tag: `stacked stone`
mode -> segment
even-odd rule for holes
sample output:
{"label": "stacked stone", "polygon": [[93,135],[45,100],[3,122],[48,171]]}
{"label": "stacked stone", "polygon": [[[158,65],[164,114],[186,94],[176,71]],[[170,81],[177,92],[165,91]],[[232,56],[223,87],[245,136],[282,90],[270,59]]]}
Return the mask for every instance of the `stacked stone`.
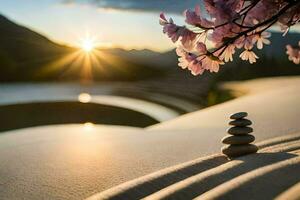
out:
{"label": "stacked stone", "polygon": [[252,123],[251,121],[245,118],[249,114],[245,112],[240,112],[234,114],[229,117],[233,120],[229,122],[229,125],[234,126],[230,128],[226,131],[230,134],[222,139],[222,143],[226,144],[227,145],[222,148],[222,153],[229,157],[230,158],[236,157],[248,154],[255,153],[258,151],[258,147],[250,143],[254,142],[255,138],[254,136],[249,133],[253,133],[253,128],[249,127]]}

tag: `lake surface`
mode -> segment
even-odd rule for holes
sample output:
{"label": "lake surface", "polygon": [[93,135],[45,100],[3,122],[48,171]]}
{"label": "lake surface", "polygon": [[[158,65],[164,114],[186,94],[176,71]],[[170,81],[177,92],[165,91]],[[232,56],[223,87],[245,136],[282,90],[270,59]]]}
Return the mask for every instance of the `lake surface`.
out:
{"label": "lake surface", "polygon": [[[119,92],[123,88],[118,84],[109,84],[83,85],[72,83],[57,84],[55,83],[44,83],[40,84],[4,84],[0,85],[0,111],[2,111],[2,118],[9,115],[12,120],[18,118],[18,121],[30,121],[29,118],[32,118],[30,124],[40,124],[33,121],[38,121],[43,118],[40,123],[46,123],[47,119],[47,113],[52,115],[56,114],[60,118],[62,123],[67,122],[84,122],[84,114],[86,117],[86,122],[93,121],[91,122],[102,123],[96,118],[103,118],[102,122],[108,123],[108,118],[114,116],[120,119],[126,118],[126,112],[129,113],[133,120],[137,121],[139,114],[143,114],[150,118],[146,124],[146,118],[140,126],[152,125],[153,123],[166,121],[177,117],[181,114],[175,109],[173,109],[174,105],[170,106],[152,101],[145,100],[145,96],[143,99],[121,96],[116,93],[116,87]],[[166,102],[182,102],[191,107],[193,106],[183,100],[161,94],[158,95],[159,99]],[[51,124],[55,124],[60,122],[52,116],[53,119],[48,122]],[[111,118],[114,124],[121,125],[129,123],[122,122],[117,123],[116,119]],[[133,117],[129,111],[136,112]],[[149,94],[149,98],[151,99],[152,94]],[[89,115],[88,110],[92,113]],[[75,115],[83,115],[81,116],[73,116]],[[93,114],[94,118],[91,117]],[[130,125],[135,125],[130,123]]]}

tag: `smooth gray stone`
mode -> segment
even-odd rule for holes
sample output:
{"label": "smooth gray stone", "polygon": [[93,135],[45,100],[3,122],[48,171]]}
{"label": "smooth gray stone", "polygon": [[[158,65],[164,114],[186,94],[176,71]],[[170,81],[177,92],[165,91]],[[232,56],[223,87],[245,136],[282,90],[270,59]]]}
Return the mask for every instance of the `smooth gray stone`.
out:
{"label": "smooth gray stone", "polygon": [[250,120],[246,119],[239,119],[235,120],[231,121],[230,120],[229,125],[236,126],[247,126],[252,125],[252,122]]}
{"label": "smooth gray stone", "polygon": [[258,147],[252,144],[248,144],[244,145],[229,145],[222,147],[221,152],[231,158],[249,154],[254,153],[256,153],[258,151]]}
{"label": "smooth gray stone", "polygon": [[253,132],[253,128],[249,127],[232,127],[228,129],[227,132],[228,133],[232,135],[245,135],[250,133]]}
{"label": "smooth gray stone", "polygon": [[237,112],[239,113],[232,114],[230,117],[230,119],[241,119],[248,116],[248,113],[246,112]]}
{"label": "smooth gray stone", "polygon": [[249,134],[250,135],[239,135],[241,136],[235,135],[230,135],[226,136],[222,139],[222,143],[227,144],[248,144],[254,141],[255,141],[255,137],[254,136]]}

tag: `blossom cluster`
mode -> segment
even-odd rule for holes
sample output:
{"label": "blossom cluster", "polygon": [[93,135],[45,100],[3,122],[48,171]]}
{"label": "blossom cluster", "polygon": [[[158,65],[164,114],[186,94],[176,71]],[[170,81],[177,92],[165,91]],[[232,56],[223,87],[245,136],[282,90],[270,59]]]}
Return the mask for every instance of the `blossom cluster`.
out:
{"label": "blossom cluster", "polygon": [[293,61],[296,64],[300,64],[300,42],[299,40],[298,47],[292,47],[291,45],[287,45],[287,52],[286,52],[288,55],[289,60]]}
{"label": "blossom cluster", "polygon": [[[160,23],[163,27],[163,31],[174,43],[179,44],[176,51],[179,57],[179,67],[190,70],[192,74],[197,75],[201,74],[207,70],[211,72],[218,72],[220,66],[228,62],[233,61],[233,56],[237,49],[242,49],[242,53],[238,56],[243,60],[254,64],[258,58],[253,50],[254,48],[261,49],[266,45],[271,44],[269,39],[271,35],[267,30],[275,24],[279,24],[283,33],[286,34],[291,26],[300,22],[300,0],[203,0],[202,8],[199,4],[193,10],[189,9],[184,11],[185,21],[187,25],[183,26],[176,25],[172,18],[167,19],[163,12],[160,16]],[[288,45],[287,50],[290,59],[295,63],[299,64],[300,60],[299,48],[295,49]]]}

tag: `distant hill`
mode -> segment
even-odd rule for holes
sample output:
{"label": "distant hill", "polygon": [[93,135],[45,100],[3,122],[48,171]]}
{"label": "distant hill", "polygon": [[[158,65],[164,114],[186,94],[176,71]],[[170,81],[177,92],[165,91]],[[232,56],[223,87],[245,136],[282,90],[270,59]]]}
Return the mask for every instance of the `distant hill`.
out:
{"label": "distant hill", "polygon": [[50,54],[51,55],[55,54],[64,53],[68,50],[72,49],[65,46],[59,45],[51,41],[45,37],[25,27],[16,24],[9,20],[4,16],[0,15],[0,32],[1,50],[6,52],[8,54],[13,54],[15,61],[27,61],[28,58],[32,58],[32,56],[41,55],[46,55]]}
{"label": "distant hill", "polygon": [[26,79],[38,66],[51,61],[56,58],[65,54],[72,51],[73,49],[56,44],[51,41],[45,37],[26,28],[18,25],[9,20],[3,16],[0,15],[0,61],[1,67],[0,80],[11,80]]}
{"label": "distant hill", "polygon": [[155,52],[148,49],[138,50],[132,49],[134,50],[126,50],[119,48],[113,48],[111,49],[103,49],[102,51],[115,55],[117,55],[123,58],[130,59],[128,60],[133,60],[138,63],[142,64],[146,64],[152,67],[153,68],[163,70],[169,70],[169,69],[177,66],[177,56],[174,50],[169,51],[164,53]]}
{"label": "distant hill", "polygon": [[[62,64],[59,66],[55,66],[52,64],[77,51],[77,49],[57,44],[45,37],[27,28],[17,24],[11,21],[0,14],[0,81],[40,81],[63,80],[80,80],[82,77],[82,63],[71,62]],[[107,62],[106,58],[103,57],[103,61],[99,60],[102,69],[100,70],[95,67],[92,70],[93,78],[98,81],[117,80],[133,80],[142,79],[161,74],[158,69],[154,69],[148,66],[147,63],[136,62],[131,57],[118,55],[116,54],[111,62]],[[48,66],[53,66],[51,70],[43,69]],[[119,66],[112,66],[112,61]]]}

